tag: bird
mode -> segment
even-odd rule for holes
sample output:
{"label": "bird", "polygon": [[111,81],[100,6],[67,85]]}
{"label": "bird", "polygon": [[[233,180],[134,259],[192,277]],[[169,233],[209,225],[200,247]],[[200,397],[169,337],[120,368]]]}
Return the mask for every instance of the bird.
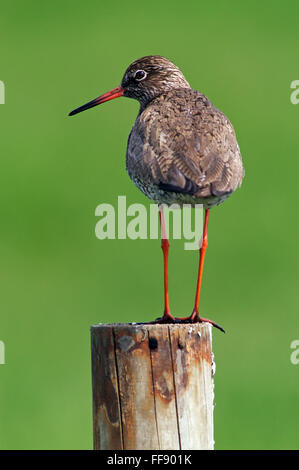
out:
{"label": "bird", "polygon": [[[241,185],[245,173],[239,146],[233,126],[224,113],[217,109],[205,95],[192,88],[181,71],[170,59],[157,55],[148,55],[132,62],[126,70],[119,86],[78,108],[68,114],[71,116],[110,100],[120,97],[134,98],[140,105],[139,113],[129,135],[126,154],[126,167],[129,177],[141,192],[158,205],[161,228],[161,244],[164,262],[164,312],[162,316],[150,323],[166,323],[181,322],[186,323],[207,322],[224,332],[223,328],[212,320],[199,316],[199,304],[205,256],[208,242],[208,226],[210,210],[224,201]],[[199,263],[194,306],[191,314],[183,318],[174,317],[170,310],[168,287],[168,267],[169,241],[167,237],[163,206],[188,204],[193,207],[198,204],[202,204],[204,211],[204,220],[203,233],[199,247]]]}

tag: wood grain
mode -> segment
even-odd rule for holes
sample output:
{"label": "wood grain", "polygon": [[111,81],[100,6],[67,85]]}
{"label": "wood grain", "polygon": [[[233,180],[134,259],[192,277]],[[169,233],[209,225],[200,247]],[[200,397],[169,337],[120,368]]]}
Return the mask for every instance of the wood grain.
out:
{"label": "wood grain", "polygon": [[207,324],[161,325],[135,324],[122,324],[104,325],[100,324],[91,327],[92,360],[94,448],[110,450],[125,449],[173,450],[180,449],[213,449],[213,408],[212,343],[211,326]]}

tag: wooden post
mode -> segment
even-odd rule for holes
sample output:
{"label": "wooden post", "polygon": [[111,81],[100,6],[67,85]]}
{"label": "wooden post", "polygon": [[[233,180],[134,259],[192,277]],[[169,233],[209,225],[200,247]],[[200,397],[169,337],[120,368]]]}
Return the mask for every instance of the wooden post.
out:
{"label": "wooden post", "polygon": [[213,364],[211,324],[154,324],[100,324],[91,327],[93,403],[94,448],[104,450],[132,449],[169,450],[213,449],[214,442],[213,435]]}

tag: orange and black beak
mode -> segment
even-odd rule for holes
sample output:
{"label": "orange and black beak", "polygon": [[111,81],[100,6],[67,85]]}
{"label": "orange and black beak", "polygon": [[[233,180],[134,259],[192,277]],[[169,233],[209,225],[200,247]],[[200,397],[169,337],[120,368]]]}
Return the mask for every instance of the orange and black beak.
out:
{"label": "orange and black beak", "polygon": [[98,105],[105,102],[113,99],[119,97],[123,96],[124,90],[121,86],[119,86],[93,100],[78,108],[69,113],[69,116],[71,116]]}

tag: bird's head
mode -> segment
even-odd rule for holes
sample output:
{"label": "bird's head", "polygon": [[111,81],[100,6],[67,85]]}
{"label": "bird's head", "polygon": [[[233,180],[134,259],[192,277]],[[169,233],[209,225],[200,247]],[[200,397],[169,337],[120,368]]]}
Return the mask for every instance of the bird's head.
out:
{"label": "bird's head", "polygon": [[69,115],[73,115],[109,100],[122,96],[133,98],[139,101],[142,110],[144,109],[150,101],[159,96],[166,93],[172,89],[185,88],[191,87],[178,67],[174,65],[171,61],[161,56],[154,55],[141,58],[132,63],[127,69],[119,86],[95,99],[71,112]]}
{"label": "bird's head", "polygon": [[191,87],[178,67],[174,65],[171,61],[161,56],[147,56],[137,60],[130,65],[126,71],[122,80],[121,85],[124,91],[123,95],[138,100],[143,108],[150,102],[150,101],[158,96],[168,92],[170,89],[185,88],[189,88]]}

